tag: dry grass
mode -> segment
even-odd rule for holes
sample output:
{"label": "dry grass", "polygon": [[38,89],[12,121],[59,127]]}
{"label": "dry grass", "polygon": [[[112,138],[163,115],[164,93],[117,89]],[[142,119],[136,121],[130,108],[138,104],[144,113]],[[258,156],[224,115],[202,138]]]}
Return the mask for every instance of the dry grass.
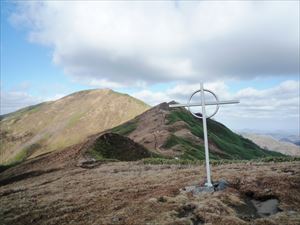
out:
{"label": "dry grass", "polygon": [[[300,167],[299,162],[244,164],[235,164],[215,166],[213,170],[214,181],[224,177],[232,186],[223,192],[209,193],[197,196],[180,192],[180,188],[204,182],[204,167],[184,165],[144,165],[140,162],[122,162],[104,164],[92,169],[84,169],[79,167],[69,166],[59,170],[11,183],[0,187],[0,217],[3,224],[42,224],[135,224],[140,225],[149,224],[216,224],[220,225],[249,224],[263,225],[268,224],[300,224],[300,179],[299,175]],[[281,212],[266,218],[248,221],[241,218],[235,209],[244,203],[242,198],[246,195],[251,195],[255,198],[260,199],[272,197],[279,199]]]}
{"label": "dry grass", "polygon": [[39,144],[40,148],[37,149],[28,156],[32,158],[44,153],[62,149],[68,146],[79,143],[90,135],[109,129],[135,117],[150,107],[140,101],[129,96],[117,93],[110,90],[102,89],[104,90],[94,90],[78,92],[55,101],[42,104],[32,109],[14,113],[0,121],[0,164],[2,164],[14,161],[19,152],[29,147],[33,144]]}

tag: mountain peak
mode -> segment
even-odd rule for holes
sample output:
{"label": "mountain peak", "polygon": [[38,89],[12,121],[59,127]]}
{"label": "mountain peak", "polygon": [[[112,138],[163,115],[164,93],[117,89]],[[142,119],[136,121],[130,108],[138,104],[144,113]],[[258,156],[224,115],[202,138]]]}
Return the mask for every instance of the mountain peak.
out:
{"label": "mountain peak", "polygon": [[47,152],[58,150],[85,140],[88,136],[111,128],[131,119],[149,109],[149,106],[141,101],[128,95],[116,92],[110,89],[92,89],[90,90],[85,90],[73,93],[58,100],[37,105],[34,107],[28,107],[17,112],[12,113],[0,121],[1,125],[0,137],[2,142],[0,146],[1,157],[0,163],[9,162],[30,157],[34,157]]}
{"label": "mountain peak", "polygon": [[111,89],[106,88],[104,89],[91,89],[83,90],[75,92],[72,93],[68,95],[63,97],[64,98],[78,96],[92,94],[103,94],[114,93],[118,93],[116,92],[115,92]]}

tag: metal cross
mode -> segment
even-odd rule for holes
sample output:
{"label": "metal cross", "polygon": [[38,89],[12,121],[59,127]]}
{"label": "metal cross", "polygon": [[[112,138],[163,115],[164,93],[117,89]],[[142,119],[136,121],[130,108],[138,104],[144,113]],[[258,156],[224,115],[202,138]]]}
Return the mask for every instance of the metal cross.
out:
{"label": "metal cross", "polygon": [[[203,88],[203,84],[201,81],[200,85],[200,89],[192,93],[192,94],[189,99],[187,104],[170,104],[169,106],[173,108],[174,107],[188,107],[188,109],[192,115],[198,118],[202,119],[203,124],[204,138],[205,151],[206,167],[207,179],[207,183],[205,183],[205,186],[209,187],[213,187],[211,180],[211,174],[209,162],[209,151],[208,146],[207,127],[206,118],[210,118],[215,115],[218,111],[219,109],[219,105],[226,104],[232,104],[239,103],[239,100],[235,100],[219,101],[219,100],[216,94],[209,90]],[[205,106],[207,106],[208,105],[216,105],[216,109],[211,115],[207,116],[206,113]],[[197,114],[192,112],[190,108],[194,106],[202,106],[202,116],[197,115]],[[201,102],[199,103],[195,103],[191,104],[191,100],[196,93],[200,93],[201,95]],[[208,92],[212,94],[214,97],[216,101],[208,102],[205,101],[205,96],[204,92]]]}

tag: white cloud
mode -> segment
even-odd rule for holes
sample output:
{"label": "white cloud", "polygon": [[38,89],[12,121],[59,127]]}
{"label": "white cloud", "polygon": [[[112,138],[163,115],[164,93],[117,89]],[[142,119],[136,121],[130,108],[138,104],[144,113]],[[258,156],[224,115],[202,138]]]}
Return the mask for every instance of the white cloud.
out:
{"label": "white cloud", "polygon": [[56,94],[53,96],[47,97],[42,100],[45,101],[54,101],[59,99],[67,95],[65,94]]}
{"label": "white cloud", "polygon": [[[248,120],[265,119],[271,119],[274,121],[282,120],[282,119],[295,121],[295,120],[299,119],[300,97],[300,92],[299,81],[293,80],[287,80],[274,87],[260,90],[255,88],[245,88],[240,90],[235,93],[230,93],[226,84],[222,82],[217,82],[207,83],[205,87],[206,88],[216,93],[220,100],[236,99],[240,99],[240,104],[235,105],[221,106],[220,113],[218,113],[216,118],[221,120],[231,118],[239,118],[239,120],[244,120],[244,124],[249,124]],[[164,92],[153,92],[147,89],[133,94],[133,95],[151,105],[155,105],[165,101],[167,102],[173,100],[183,103],[186,103],[192,91],[199,90],[199,84],[184,84],[182,85],[177,85],[168,89]]]}
{"label": "white cloud", "polygon": [[[195,91],[199,89],[200,85],[199,83],[193,84],[188,83],[184,83],[182,84],[178,84],[172,87],[165,90],[164,92],[160,91],[152,91],[148,89],[144,89],[140,91],[134,93],[131,95],[142,100],[153,106],[162,102],[166,102],[174,100],[179,102],[183,102],[185,103],[188,99],[193,91]],[[222,98],[230,98],[231,96],[228,91],[228,89],[227,85],[223,82],[217,81],[219,82],[209,82],[205,84],[205,89],[208,89],[213,91],[217,93]]]}
{"label": "white cloud", "polygon": [[56,94],[52,96],[44,97],[37,97],[33,95],[29,94],[25,91],[15,90],[11,90],[9,91],[1,91],[0,98],[0,115],[1,115],[13,112],[28,106],[30,106],[41,103],[42,102],[48,101],[52,101],[56,100],[65,96],[65,94]]}
{"label": "white cloud", "polygon": [[251,118],[273,118],[274,121],[279,120],[283,118],[292,118],[296,119],[299,118],[300,96],[299,89],[300,91],[299,81],[287,80],[276,86],[271,88],[262,90],[258,90],[254,88],[249,88],[243,89],[237,92],[235,96],[243,100],[234,113],[240,117]]}
{"label": "white cloud", "polygon": [[53,62],[61,67],[76,80],[93,86],[110,87],[140,86],[159,82],[180,81],[192,82],[201,80],[212,81],[231,78],[251,78],[259,76],[272,76],[297,75],[299,71],[299,1],[267,1],[263,2],[235,1],[221,1],[177,2],[165,1],[147,2],[69,1],[47,1],[43,2],[34,2],[18,3],[19,9],[10,17],[15,25],[26,25],[29,29],[29,37],[31,41],[50,46],[53,50]]}
{"label": "white cloud", "polygon": [[19,91],[15,91],[5,92],[1,91],[0,102],[0,115],[9,113],[17,110],[27,106],[36,104],[41,102],[43,99],[36,97],[33,96],[25,92]]}
{"label": "white cloud", "polygon": [[[267,120],[270,128],[271,121],[281,121],[281,126],[296,126],[295,121],[299,120],[299,82],[293,80],[284,82],[272,88],[261,90],[254,87],[245,88],[232,94],[226,84],[230,80],[269,76],[299,76],[299,1],[199,1],[193,2],[151,1],[120,1],[116,2],[102,1],[31,1],[27,2],[17,2],[18,9],[11,15],[11,21],[17,26],[25,26],[28,30],[29,41],[48,46],[53,50],[52,61],[59,66],[76,82],[95,87],[123,88],[130,87],[139,87],[143,90],[132,94],[152,105],[171,100],[186,102],[191,90],[197,90],[201,80],[206,81],[206,87],[215,91],[221,99],[240,98],[241,104],[233,106],[223,106],[216,118],[226,122],[233,118],[248,127],[255,124],[260,127]],[[45,100],[31,96],[25,92],[12,91],[1,96],[1,114]],[[152,83],[182,83],[164,91],[153,92],[148,88]]]}
{"label": "white cloud", "polygon": [[163,102],[168,102],[172,100],[166,93],[162,92],[153,92],[149,90],[143,90],[132,94],[133,97],[140,99],[152,106],[156,105]]}

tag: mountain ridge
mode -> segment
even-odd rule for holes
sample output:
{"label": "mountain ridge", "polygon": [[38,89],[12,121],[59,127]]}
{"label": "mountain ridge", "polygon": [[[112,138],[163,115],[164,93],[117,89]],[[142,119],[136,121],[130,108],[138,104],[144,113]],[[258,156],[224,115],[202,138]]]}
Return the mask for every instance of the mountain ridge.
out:
{"label": "mountain ridge", "polygon": [[[68,168],[80,167],[85,168],[93,168],[107,162],[126,161],[134,161],[148,159],[148,162],[165,162],[172,159],[175,163],[186,162],[190,163],[198,161],[204,161],[205,157],[205,153],[203,143],[203,134],[202,121],[192,116],[186,109],[170,108],[168,103],[162,103],[149,109],[129,120],[113,128],[109,129],[90,135],[80,142],[76,144],[66,147],[60,151],[46,152],[35,157],[29,157],[28,159],[16,166],[8,166],[0,167],[0,171],[5,170],[0,176],[0,185],[10,183],[27,176],[27,174],[34,176],[52,171]],[[251,141],[236,134],[222,124],[209,118],[207,121],[210,159],[214,161],[224,159],[228,161],[259,159],[266,157],[272,157],[283,156],[282,154],[262,149]],[[282,157],[278,160],[288,160],[288,157]]]}
{"label": "mountain ridge", "polygon": [[[1,129],[1,136],[7,146],[13,142],[22,143],[18,146],[19,150],[13,157],[14,161],[21,161],[27,158],[32,158],[48,152],[59,151],[77,144],[92,146],[91,142],[95,143],[105,134],[114,133],[124,137],[116,140],[122,139],[121,146],[142,146],[135,149],[145,148],[151,155],[166,158],[176,158],[192,160],[204,159],[203,134],[202,121],[192,116],[186,109],[170,108],[168,103],[162,103],[151,108],[141,101],[124,94],[117,93],[109,89],[85,90],[68,95],[56,101],[48,102],[17,111],[17,113],[3,119],[0,123],[2,128],[11,124],[14,127],[27,122],[28,118],[37,117],[37,113],[42,113],[41,120],[51,120],[50,126],[41,130],[27,129],[27,133],[19,132],[19,136],[7,129]],[[233,132],[222,124],[208,118],[208,134],[211,159],[251,159],[269,156],[281,156],[281,154],[262,149],[251,141]],[[91,148],[83,150],[98,158],[103,157],[103,148]],[[1,157],[13,148],[1,147]],[[53,137],[58,137],[64,143],[51,142]],[[53,113],[58,113],[53,119],[48,116]],[[41,121],[30,124],[35,128]],[[116,117],[117,121],[109,120]],[[46,144],[51,143],[52,149]],[[113,145],[108,145],[113,151]],[[131,139],[135,143],[129,143]],[[94,106],[98,104],[102,107]]]}
{"label": "mountain ridge", "polygon": [[12,113],[2,116],[0,123],[1,130],[0,131],[1,141],[0,152],[1,156],[0,163],[11,163],[15,161],[20,161],[29,157],[35,157],[41,154],[61,149],[80,142],[90,135],[111,128],[131,119],[149,108],[149,106],[143,102],[128,95],[116,92],[110,89],[93,89],[73,93],[63,97],[55,101],[46,102],[24,108]]}
{"label": "mountain ridge", "polygon": [[[115,132],[128,137],[155,153],[163,155],[167,157],[181,157],[185,159],[204,159],[205,156],[203,144],[203,134],[202,121],[192,116],[186,109],[170,108],[168,103],[162,103],[153,107],[135,118],[119,126],[107,131],[108,132]],[[261,148],[251,141],[235,133],[222,124],[209,118],[207,121],[210,155],[212,159],[249,159],[270,156],[282,155]]]}

